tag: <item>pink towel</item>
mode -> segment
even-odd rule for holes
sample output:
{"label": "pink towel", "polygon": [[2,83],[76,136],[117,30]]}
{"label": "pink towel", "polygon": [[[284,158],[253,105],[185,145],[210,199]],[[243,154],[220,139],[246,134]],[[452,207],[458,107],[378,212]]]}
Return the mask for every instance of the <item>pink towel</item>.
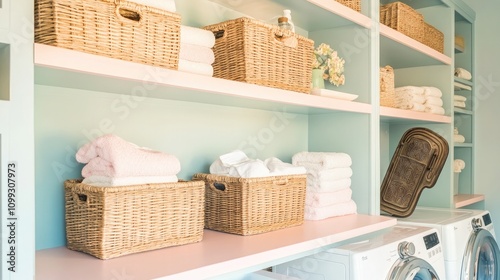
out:
{"label": "pink towel", "polygon": [[351,200],[352,196],[352,188],[346,188],[341,190],[332,192],[325,192],[321,193],[312,191],[306,188],[306,195],[305,204],[310,207],[321,207],[341,203],[347,202]]}
{"label": "pink towel", "polygon": [[89,164],[84,173],[87,175],[97,175],[113,177],[155,176],[166,176],[177,175],[181,169],[180,162],[175,156],[161,152],[139,147],[136,145],[126,141],[115,135],[109,134],[100,137],[91,142],[84,145],[76,152],[76,160],[81,163],[85,163]]}
{"label": "pink towel", "polygon": [[309,191],[313,191],[319,193],[329,192],[333,192],[345,189],[350,187],[352,182],[351,178],[348,178],[336,180],[318,180],[308,175],[307,178],[307,188]]}
{"label": "pink towel", "polygon": [[301,166],[305,166],[306,164],[311,167],[314,167],[318,169],[327,169],[341,167],[350,167],[352,163],[352,160],[349,154],[344,153],[340,152],[301,152],[296,154],[292,158],[292,164]]}
{"label": "pink towel", "polygon": [[82,183],[95,186],[107,187],[122,186],[137,185],[150,184],[167,183],[178,182],[177,176],[174,175],[170,176],[147,176],[125,177],[119,177],[97,176],[90,176],[83,179]]}
{"label": "pink towel", "polygon": [[342,203],[321,207],[310,207],[306,206],[304,214],[306,215],[303,217],[307,220],[320,220],[325,219],[331,217],[342,216],[350,214],[354,214],[357,213],[357,207],[356,203],[352,200]]}

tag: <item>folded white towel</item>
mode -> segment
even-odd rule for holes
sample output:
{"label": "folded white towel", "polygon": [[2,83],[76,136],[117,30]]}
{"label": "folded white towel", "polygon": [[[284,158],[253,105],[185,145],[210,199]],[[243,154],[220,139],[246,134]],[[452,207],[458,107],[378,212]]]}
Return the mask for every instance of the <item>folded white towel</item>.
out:
{"label": "folded white towel", "polygon": [[466,108],[466,103],[462,101],[456,101],[456,99],[453,103],[454,107],[465,108]]}
{"label": "folded white towel", "polygon": [[456,173],[460,173],[465,167],[465,162],[461,159],[455,159],[454,162],[454,172]]}
{"label": "folded white towel", "polygon": [[182,59],[179,59],[178,66],[178,71],[186,72],[196,74],[207,76],[213,76],[213,69],[212,65],[203,63],[194,62]]}
{"label": "folded white towel", "polygon": [[307,171],[307,174],[311,179],[315,179],[319,181],[334,181],[342,179],[350,178],[353,174],[352,167],[343,167],[327,169],[322,168],[318,168],[314,165],[312,166],[307,164],[303,164]]}
{"label": "folded white towel", "polygon": [[215,38],[214,34],[210,31],[203,29],[184,25],[180,25],[180,43],[183,43],[195,45],[211,48],[215,45]]}
{"label": "folded white towel", "polygon": [[434,114],[443,115],[445,114],[445,111],[443,107],[439,106],[430,105],[426,105],[425,113],[426,112]]}
{"label": "folded white towel", "polygon": [[424,90],[424,95],[428,96],[441,97],[442,97],[442,91],[439,89],[435,87],[427,86],[421,88],[425,89]]}
{"label": "folded white towel", "polygon": [[120,177],[98,176],[93,176],[87,177],[83,179],[82,183],[94,186],[110,187],[121,186],[137,185],[159,183],[167,183],[178,182],[178,177],[174,175],[170,176],[142,176]]}
{"label": "folded white towel", "polygon": [[320,220],[332,217],[342,216],[352,214],[357,214],[357,207],[356,203],[352,200],[342,203],[321,207],[305,207],[304,212],[304,220]]}
{"label": "folded white towel", "polygon": [[332,181],[330,180],[319,180],[316,178],[311,176],[307,176],[306,185],[306,189],[313,192],[318,193],[333,192],[337,191],[344,190],[351,187],[352,180],[349,178],[341,179]]}
{"label": "folded white towel", "polygon": [[459,78],[461,78],[467,80],[471,80],[472,78],[472,77],[471,73],[467,70],[463,68],[455,68],[455,70],[454,75]]}
{"label": "folded white towel", "polygon": [[425,112],[426,106],[424,104],[414,103],[413,103],[411,107],[411,110],[414,111],[421,112]]}
{"label": "folded white towel", "polygon": [[425,104],[426,98],[423,93],[423,89],[421,87],[409,86],[399,87],[395,92],[395,96],[394,100],[396,108],[408,110],[414,108],[413,104]]}
{"label": "folded white towel", "polygon": [[349,154],[340,152],[300,152],[295,154],[292,158],[292,164],[296,165],[309,164],[307,165],[313,167],[316,169],[322,168],[324,169],[328,169],[340,167],[350,167],[352,164],[352,160]]}
{"label": "folded white towel", "polygon": [[454,134],[453,137],[454,142],[457,143],[464,143],[465,141],[465,137],[462,135],[458,134]]}
{"label": "folded white towel", "polygon": [[179,59],[195,62],[207,64],[213,64],[215,60],[214,53],[212,49],[207,47],[201,46],[185,43],[181,43],[180,46]]}
{"label": "folded white towel", "polygon": [[426,99],[425,103],[426,105],[443,106],[443,101],[440,97],[428,96]]}
{"label": "folded white towel", "polygon": [[159,9],[168,11],[172,12],[176,12],[176,8],[175,1],[173,0],[128,0],[131,2],[137,3],[143,5],[153,7]]}
{"label": "folded white towel", "polygon": [[411,93],[417,95],[422,95],[424,94],[424,90],[422,87],[414,86],[405,86],[401,87],[396,87],[395,90],[397,92],[404,92]]}
{"label": "folded white towel", "polygon": [[269,169],[267,167],[262,160],[257,159],[254,159],[238,164],[230,167],[228,176],[234,177],[249,178],[254,178],[271,176]]}
{"label": "folded white towel", "polygon": [[88,169],[98,171],[99,174],[111,177],[152,176],[165,176],[176,175],[180,172],[181,168],[178,158],[173,155],[141,147],[126,141],[115,135],[109,134],[97,138],[91,142],[84,145],[76,152],[76,160],[81,163],[84,163],[92,165]]}
{"label": "folded white towel", "polygon": [[454,101],[462,101],[464,102],[468,99],[464,96],[458,95],[454,95],[454,97],[453,95]]}
{"label": "folded white towel", "polygon": [[305,204],[310,207],[320,207],[347,202],[352,198],[352,188],[346,188],[341,190],[332,192],[315,192],[309,189],[306,189],[306,195]]}
{"label": "folded white towel", "polygon": [[296,166],[292,164],[288,163],[286,163],[275,157],[271,157],[271,158],[266,159],[265,158],[264,163],[269,170],[271,176],[289,175],[300,174],[306,174],[307,172],[306,168],[302,166]]}

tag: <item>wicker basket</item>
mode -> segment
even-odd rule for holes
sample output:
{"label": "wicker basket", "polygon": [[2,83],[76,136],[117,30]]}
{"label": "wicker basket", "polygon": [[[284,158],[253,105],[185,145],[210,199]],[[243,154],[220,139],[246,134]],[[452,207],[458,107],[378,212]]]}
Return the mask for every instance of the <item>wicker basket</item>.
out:
{"label": "wicker basket", "polygon": [[459,35],[455,35],[455,45],[456,49],[457,47],[462,51],[464,51],[465,47],[465,41],[463,36]]}
{"label": "wicker basket", "polygon": [[[305,93],[310,93],[311,87],[311,72],[313,59],[314,43],[313,41],[289,31],[284,31],[273,25],[265,24],[253,19],[243,17],[204,27],[204,29],[212,31],[216,37],[216,42],[213,48],[215,59],[213,66],[215,77],[244,82],[260,85]],[[290,41],[295,42],[294,46],[286,43]]]}
{"label": "wicker basket", "polygon": [[304,220],[304,212],[306,181],[306,175],[293,175],[257,178],[240,178],[199,173],[194,175],[193,179],[206,181],[205,198],[205,228],[230,233],[244,235],[249,235],[267,232],[302,224]]}
{"label": "wicker basket", "polygon": [[388,65],[380,69],[380,106],[391,107],[396,107],[395,100],[395,89],[394,72],[392,67]]}
{"label": "wicker basket", "polygon": [[173,69],[177,69],[180,43],[180,15],[155,8],[125,1],[105,0],[35,0],[35,42],[124,60]]}
{"label": "wicker basket", "polygon": [[66,180],[65,185],[67,247],[72,250],[84,252],[101,259],[107,259],[138,252],[201,241],[203,236],[204,204],[204,183],[200,181],[141,185],[117,187],[97,187],[84,184],[79,180]]}
{"label": "wicker basket", "polygon": [[401,2],[395,2],[382,6],[380,9],[380,18],[382,23],[416,40],[422,42],[424,35],[424,20],[423,15],[419,13],[409,6]]}
{"label": "wicker basket", "polygon": [[361,10],[361,5],[360,0],[335,0],[343,5],[348,7],[358,12],[362,11]]}
{"label": "wicker basket", "polygon": [[445,52],[444,51],[444,36],[442,32],[437,29],[433,26],[425,22],[424,23],[424,32],[425,36],[423,38],[422,43],[432,48],[441,53]]}

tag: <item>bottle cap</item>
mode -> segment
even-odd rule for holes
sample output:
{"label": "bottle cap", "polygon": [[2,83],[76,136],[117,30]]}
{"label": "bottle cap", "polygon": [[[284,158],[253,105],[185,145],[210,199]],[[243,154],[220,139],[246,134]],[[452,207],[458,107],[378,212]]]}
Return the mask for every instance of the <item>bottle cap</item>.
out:
{"label": "bottle cap", "polygon": [[288,18],[286,17],[279,17],[278,20],[279,24],[281,22],[288,22]]}

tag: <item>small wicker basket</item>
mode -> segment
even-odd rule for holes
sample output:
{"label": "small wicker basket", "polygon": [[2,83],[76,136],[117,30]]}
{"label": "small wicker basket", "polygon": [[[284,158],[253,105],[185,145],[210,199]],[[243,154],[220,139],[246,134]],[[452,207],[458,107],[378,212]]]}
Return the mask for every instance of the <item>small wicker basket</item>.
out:
{"label": "small wicker basket", "polygon": [[419,13],[409,6],[401,2],[393,2],[395,3],[386,4],[380,8],[380,19],[382,23],[416,40],[422,42],[424,35],[424,20],[423,15]]}
{"label": "small wicker basket", "polygon": [[391,66],[388,65],[380,69],[380,106],[391,107],[396,107],[395,100],[395,88],[394,71]]}
{"label": "small wicker basket", "polygon": [[180,44],[180,15],[159,9],[126,1],[104,0],[35,0],[35,42],[129,61],[173,69],[177,69]]}
{"label": "small wicker basket", "polygon": [[444,34],[433,26],[425,22],[424,23],[424,32],[425,36],[423,38],[422,43],[432,48],[441,53],[445,52],[444,51]]}
{"label": "small wicker basket", "polygon": [[204,206],[204,182],[200,181],[140,185],[116,187],[100,187],[83,184],[80,180],[68,180],[64,182],[65,192],[65,198],[67,247],[72,250],[84,252],[101,259],[107,259],[139,252],[201,241],[203,237]]}
{"label": "small wicker basket", "polygon": [[[253,19],[244,17],[204,27],[204,29],[212,31],[217,39],[213,48],[215,60],[213,65],[215,77],[299,92],[310,94],[314,45],[313,41],[287,30],[282,30],[277,26],[263,23]],[[287,42],[295,42],[295,44],[287,44]]]}
{"label": "small wicker basket", "polygon": [[361,10],[361,5],[360,0],[334,0],[358,12],[362,11]]}
{"label": "small wicker basket", "polygon": [[205,228],[230,233],[244,235],[250,235],[272,231],[302,224],[304,220],[304,213],[306,182],[306,175],[294,175],[254,178],[240,178],[208,174],[196,173],[192,179],[197,180],[202,180],[206,182],[205,197]]}

